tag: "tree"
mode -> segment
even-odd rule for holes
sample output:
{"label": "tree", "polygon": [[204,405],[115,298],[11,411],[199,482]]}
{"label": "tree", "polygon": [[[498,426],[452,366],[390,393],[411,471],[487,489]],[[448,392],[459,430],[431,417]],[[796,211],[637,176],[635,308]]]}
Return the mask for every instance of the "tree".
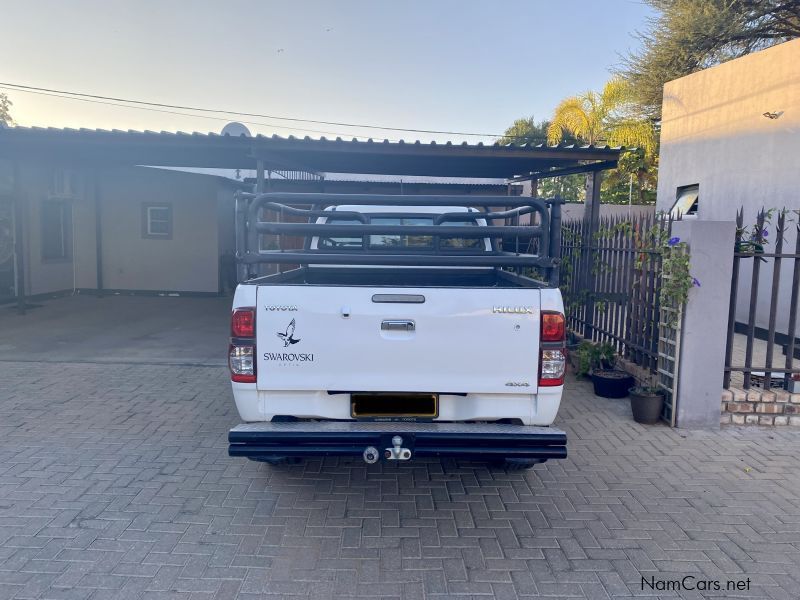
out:
{"label": "tree", "polygon": [[800,36],[800,0],[645,0],[658,14],[649,20],[646,31],[638,33],[643,45],[640,50],[631,54],[624,59],[620,72],[631,84],[637,99],[651,118],[660,118],[664,83],[708,67]]}
{"label": "tree", "polygon": [[601,197],[603,202],[615,204],[627,204],[631,202],[635,204],[655,204],[656,196],[658,161],[658,156],[648,156],[641,150],[636,150],[621,154],[617,169],[609,170],[603,179],[601,187]]}
{"label": "tree", "polygon": [[[514,143],[519,144],[546,144],[549,121],[543,120],[537,123],[534,117],[516,119],[511,126],[506,129],[503,136],[496,141],[502,144]],[[571,176],[547,178],[539,181],[537,191],[538,196],[548,198],[558,196],[567,201],[580,201],[583,195],[581,175],[571,175]],[[577,140],[573,137],[568,135],[562,140],[567,143],[573,143]]]}
{"label": "tree", "polygon": [[506,129],[502,137],[497,140],[498,143],[505,144],[515,143],[516,144],[523,144],[527,143],[534,144],[547,143],[547,128],[549,124],[546,120],[536,123],[534,116],[516,119],[511,126]]}
{"label": "tree", "polygon": [[[608,178],[613,186],[615,180],[625,176],[627,184],[631,174],[634,175],[637,197],[640,203],[645,203],[645,191],[648,180],[648,173],[652,173],[656,164],[657,142],[656,130],[652,122],[643,115],[634,100],[631,86],[623,78],[615,77],[608,81],[600,93],[592,91],[565,99],[558,105],[548,129],[548,143],[557,144],[568,134],[585,143],[597,145],[628,146],[636,149],[623,154],[620,163],[626,174],[611,171]],[[605,191],[611,187],[606,183]]]}
{"label": "tree", "polygon": [[12,102],[8,98],[6,94],[0,92],[0,124],[9,125],[13,123],[10,113],[10,109]]}
{"label": "tree", "polygon": [[656,149],[656,138],[653,124],[641,115],[633,99],[631,86],[620,77],[615,77],[606,83],[601,93],[590,91],[563,100],[557,107],[547,130],[548,143],[555,144],[560,143],[567,134],[585,143],[595,145],[604,144],[642,148],[646,154],[654,154]]}
{"label": "tree", "polygon": [[583,200],[584,192],[584,177],[579,174],[571,175],[541,179],[538,184],[538,196],[545,198],[551,198],[558,196],[564,200],[570,202],[578,202]]}

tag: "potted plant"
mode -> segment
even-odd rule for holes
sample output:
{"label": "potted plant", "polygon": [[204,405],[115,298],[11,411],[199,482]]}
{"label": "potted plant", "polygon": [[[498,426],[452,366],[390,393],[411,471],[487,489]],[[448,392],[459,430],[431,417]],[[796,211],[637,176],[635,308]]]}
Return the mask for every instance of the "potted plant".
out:
{"label": "potted plant", "polygon": [[573,367],[577,370],[579,366],[579,350],[581,343],[580,339],[574,332],[568,332],[566,346],[567,356]]}
{"label": "potted plant", "polygon": [[581,341],[578,345],[576,350],[571,354],[573,363],[576,370],[576,374],[581,377],[590,377],[593,369],[599,367],[598,349],[596,345],[589,341]]}
{"label": "potted plant", "polygon": [[592,380],[595,394],[602,397],[613,398],[622,398],[626,396],[630,387],[634,384],[634,380],[630,374],[615,368],[616,358],[614,347],[610,344],[594,344],[585,340],[578,348],[578,365],[576,370],[578,375],[589,375]]}
{"label": "potted plant", "polygon": [[595,394],[604,398],[623,398],[628,395],[628,391],[635,382],[631,374],[616,368],[617,356],[611,344],[599,344],[597,348],[597,366],[592,369],[592,382]]}
{"label": "potted plant", "polygon": [[634,420],[639,423],[646,424],[654,424],[659,421],[662,413],[664,400],[663,391],[656,386],[650,385],[646,385],[632,387],[629,391],[630,402]]}

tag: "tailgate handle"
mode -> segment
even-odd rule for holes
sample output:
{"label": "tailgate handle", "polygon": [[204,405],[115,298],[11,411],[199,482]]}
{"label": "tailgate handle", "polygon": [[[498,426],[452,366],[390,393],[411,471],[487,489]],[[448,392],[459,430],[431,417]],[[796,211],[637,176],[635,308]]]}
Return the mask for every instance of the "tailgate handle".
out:
{"label": "tailgate handle", "polygon": [[416,294],[374,294],[372,297],[372,302],[377,303],[411,303],[413,304],[425,302],[425,296]]}
{"label": "tailgate handle", "polygon": [[381,324],[381,330],[388,331],[415,331],[415,322],[412,320],[383,320]]}

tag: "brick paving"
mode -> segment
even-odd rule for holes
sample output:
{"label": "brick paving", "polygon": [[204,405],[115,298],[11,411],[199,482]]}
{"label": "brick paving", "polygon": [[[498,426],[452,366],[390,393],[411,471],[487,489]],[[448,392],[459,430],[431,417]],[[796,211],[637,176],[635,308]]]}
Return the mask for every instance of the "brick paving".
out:
{"label": "brick paving", "polygon": [[800,587],[800,430],[731,427],[711,432],[689,432],[634,424],[625,401],[597,399],[584,382],[572,382],[557,423],[568,431],[571,457],[521,473],[491,472],[481,464],[429,460],[387,467],[340,459],[313,460],[294,467],[276,468],[226,456],[226,431],[237,419],[223,369],[212,367],[0,362],[0,598],[248,598],[271,597],[354,598],[558,598],[677,597],[676,592],[642,589],[641,576],[663,584],[686,575],[726,583],[750,580],[749,591],[681,592],[681,597],[797,598]]}

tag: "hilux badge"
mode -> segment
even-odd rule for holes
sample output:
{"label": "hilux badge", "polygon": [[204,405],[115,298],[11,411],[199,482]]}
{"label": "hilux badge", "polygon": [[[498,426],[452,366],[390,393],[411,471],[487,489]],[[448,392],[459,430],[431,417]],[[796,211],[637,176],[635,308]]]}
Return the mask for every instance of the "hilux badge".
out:
{"label": "hilux badge", "polygon": [[514,314],[533,314],[533,307],[529,306],[493,306],[492,311],[493,313]]}

